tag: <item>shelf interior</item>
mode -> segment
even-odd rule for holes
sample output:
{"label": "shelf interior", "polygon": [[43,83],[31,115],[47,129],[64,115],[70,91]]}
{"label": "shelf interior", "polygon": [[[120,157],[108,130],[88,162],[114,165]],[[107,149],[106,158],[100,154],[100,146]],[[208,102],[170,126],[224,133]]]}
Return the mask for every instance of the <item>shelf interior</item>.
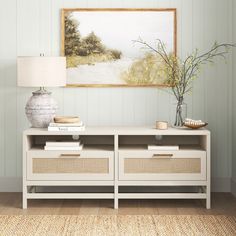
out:
{"label": "shelf interior", "polygon": [[[122,151],[133,151],[137,150],[142,151],[147,151],[148,149],[148,145],[167,146],[179,146],[179,150],[183,151],[186,150],[204,150],[205,152],[205,148],[203,144],[203,140],[204,136],[200,136],[198,135],[194,136],[168,135],[154,136],[156,135],[140,135],[132,136],[126,135],[123,135],[119,136],[119,150]],[[151,150],[154,151],[156,150]]]}
{"label": "shelf interior", "polygon": [[[205,151],[204,142],[204,136],[198,135],[185,136],[177,135],[164,135],[160,136],[150,135],[119,135],[118,140],[118,151],[148,151],[148,145],[157,145],[166,146],[178,145],[180,151],[189,150],[199,150]],[[80,135],[79,138],[80,142],[84,144],[83,150],[88,151],[114,151],[114,135]],[[47,141],[76,141],[72,135],[59,135],[61,136],[53,135],[39,135],[35,136],[31,136],[30,140],[30,150],[44,150],[44,147]]]}

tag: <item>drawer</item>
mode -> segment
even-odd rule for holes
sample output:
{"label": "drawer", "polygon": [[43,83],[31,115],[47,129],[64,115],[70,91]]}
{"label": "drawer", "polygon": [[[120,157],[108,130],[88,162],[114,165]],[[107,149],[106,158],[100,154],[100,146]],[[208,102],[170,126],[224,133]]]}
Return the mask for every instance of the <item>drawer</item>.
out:
{"label": "drawer", "polygon": [[27,179],[30,180],[95,180],[114,180],[113,161],[114,153],[107,151],[84,151],[80,152],[70,151],[28,151],[27,154]]}
{"label": "drawer", "polygon": [[206,180],[206,151],[172,151],[174,152],[160,151],[156,152],[152,151],[139,151],[135,152],[129,151],[131,152],[119,152],[119,180],[184,180]]}

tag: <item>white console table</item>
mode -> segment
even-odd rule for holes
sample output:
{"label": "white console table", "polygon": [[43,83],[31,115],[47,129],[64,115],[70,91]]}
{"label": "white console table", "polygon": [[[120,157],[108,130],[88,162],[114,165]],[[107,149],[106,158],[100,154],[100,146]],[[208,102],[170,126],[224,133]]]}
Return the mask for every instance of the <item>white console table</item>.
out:
{"label": "white console table", "polygon": [[[114,208],[118,209],[118,203],[119,199],[206,199],[206,208],[210,209],[210,133],[207,129],[191,130],[184,128],[163,130],[159,130],[149,127],[87,127],[85,131],[77,132],[50,132],[45,129],[32,128],[24,131],[23,136],[23,208],[27,208],[27,199],[114,199]],[[45,151],[43,147],[48,140],[72,140],[73,135],[78,135],[85,145],[82,151]],[[178,151],[148,151],[147,144],[176,145],[180,147]],[[79,185],[82,191],[77,191]],[[58,192],[57,188],[64,189]]]}

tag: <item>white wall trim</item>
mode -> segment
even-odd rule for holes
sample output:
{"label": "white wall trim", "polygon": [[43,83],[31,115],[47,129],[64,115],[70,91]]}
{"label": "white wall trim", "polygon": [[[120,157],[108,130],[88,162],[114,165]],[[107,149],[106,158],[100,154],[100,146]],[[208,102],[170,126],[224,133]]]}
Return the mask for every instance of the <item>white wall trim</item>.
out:
{"label": "white wall trim", "polygon": [[[212,178],[212,192],[231,192],[236,196],[236,182],[232,180],[230,179],[232,178]],[[21,192],[22,190],[22,178],[20,177],[0,177],[0,192]]]}
{"label": "white wall trim", "polygon": [[231,192],[236,198],[236,180],[233,180],[232,178],[231,183]]}

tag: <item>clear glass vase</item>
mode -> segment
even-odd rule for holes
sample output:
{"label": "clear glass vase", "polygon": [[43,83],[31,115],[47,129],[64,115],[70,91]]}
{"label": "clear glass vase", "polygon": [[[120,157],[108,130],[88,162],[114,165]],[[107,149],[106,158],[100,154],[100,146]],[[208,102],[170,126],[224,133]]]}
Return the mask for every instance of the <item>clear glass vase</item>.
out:
{"label": "clear glass vase", "polygon": [[175,127],[179,127],[183,126],[184,121],[187,117],[187,105],[184,101],[183,97],[180,97],[178,101],[172,105],[172,125]]}

